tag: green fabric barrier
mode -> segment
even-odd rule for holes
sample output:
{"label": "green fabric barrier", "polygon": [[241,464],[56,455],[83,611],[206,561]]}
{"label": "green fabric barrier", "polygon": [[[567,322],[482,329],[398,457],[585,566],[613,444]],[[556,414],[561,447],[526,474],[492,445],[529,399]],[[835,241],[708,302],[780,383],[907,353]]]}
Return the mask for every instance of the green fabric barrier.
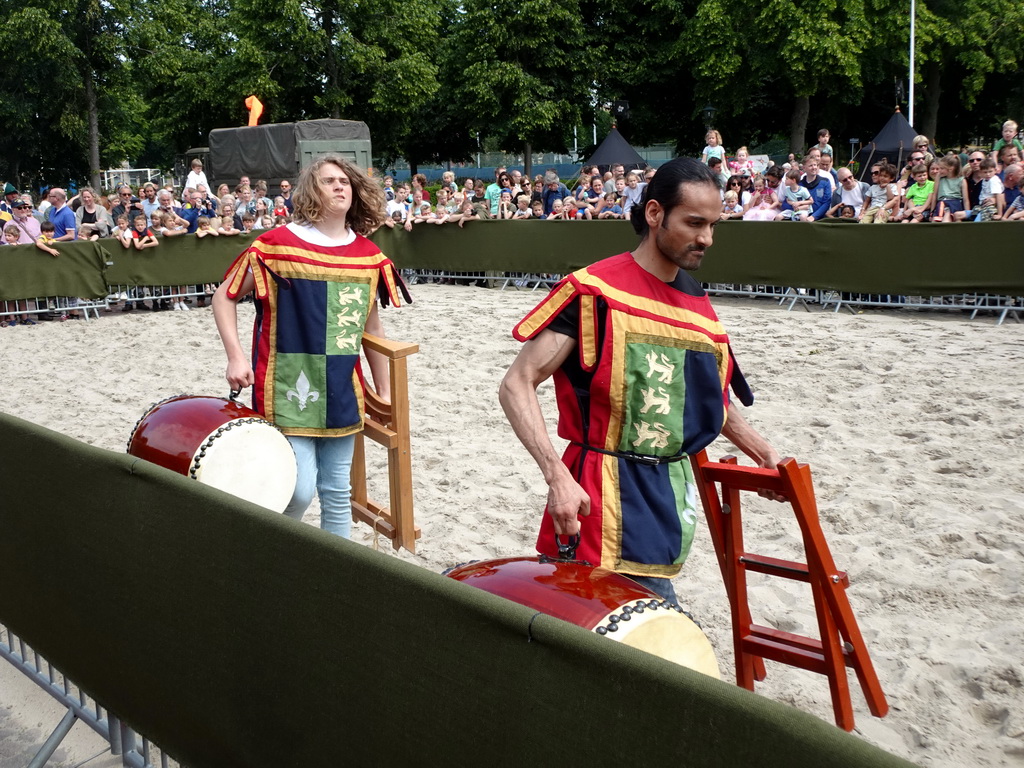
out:
{"label": "green fabric barrier", "polygon": [[107,295],[106,284],[103,277],[106,255],[98,242],[87,242],[57,243],[61,256],[55,257],[38,249],[35,245],[5,246],[0,250],[0,300],[55,296],[66,296],[86,298],[98,298]]}
{"label": "green fabric barrier", "polygon": [[164,285],[197,284],[219,282],[230,264],[257,237],[251,233],[228,237],[223,236],[199,238],[187,235],[160,239],[159,247],[140,251],[124,248],[112,241],[104,241],[113,263],[108,266],[105,277],[109,285]]}
{"label": "green fabric barrier", "polygon": [[0,413],[0,480],[6,496],[0,510],[0,621],[121,718],[191,767],[261,766],[606,764],[624,759],[649,765],[886,767],[910,765],[817,718],[613,642],[560,621],[231,497],[133,457],[97,449]]}
{"label": "green fabric barrier", "polygon": [[[976,292],[1013,296],[1024,295],[1024,225],[1001,222],[976,224],[856,225],[845,222],[798,223],[725,221],[716,229],[714,243],[696,276],[701,282],[782,285],[861,292],[930,295]],[[467,271],[492,270],[565,274],[599,259],[634,248],[640,240],[626,221],[561,222],[563,221],[471,221],[466,227],[419,225],[412,231],[380,229],[373,237],[384,252],[402,267]]]}
{"label": "green fabric barrier", "polygon": [[[717,227],[714,244],[696,275],[702,282],[783,285],[879,294],[936,295],[973,292],[1010,296],[1024,296],[1024,225],[1001,222],[949,225],[938,224],[861,226],[838,221],[809,224],[728,221]],[[470,222],[466,227],[419,225],[412,231],[382,228],[372,238],[399,267],[464,272],[488,271],[566,274],[604,257],[635,248],[639,240],[627,221],[564,222],[487,220]],[[160,247],[142,252],[125,250],[112,240],[61,245],[62,258],[50,259],[33,246],[12,246],[0,251],[0,300],[62,294],[92,298],[104,296],[108,285],[187,285],[218,281],[234,258],[251,242],[253,235],[197,239],[193,235],[162,240]]]}

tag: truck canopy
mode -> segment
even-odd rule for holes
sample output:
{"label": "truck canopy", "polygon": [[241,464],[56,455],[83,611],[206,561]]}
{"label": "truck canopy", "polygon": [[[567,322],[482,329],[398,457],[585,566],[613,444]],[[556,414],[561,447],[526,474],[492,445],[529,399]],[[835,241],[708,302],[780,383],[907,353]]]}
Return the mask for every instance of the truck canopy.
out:
{"label": "truck canopy", "polygon": [[281,178],[294,179],[299,169],[309,163],[308,155],[322,154],[339,146],[339,142],[364,142],[368,159],[371,133],[364,122],[333,119],[319,119],[297,122],[215,129],[209,133],[210,167],[206,169],[212,184],[226,183],[233,187],[243,175],[265,179],[275,187]]}

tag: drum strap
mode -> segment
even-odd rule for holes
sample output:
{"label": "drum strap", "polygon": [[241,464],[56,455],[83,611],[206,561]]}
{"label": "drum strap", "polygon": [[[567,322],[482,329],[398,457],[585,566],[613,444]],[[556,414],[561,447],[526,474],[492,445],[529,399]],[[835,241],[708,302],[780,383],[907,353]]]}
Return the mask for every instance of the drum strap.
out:
{"label": "drum strap", "polygon": [[575,445],[580,446],[585,451],[592,451],[607,455],[615,456],[633,462],[650,465],[658,465],[677,462],[689,458],[688,454],[682,453],[674,456],[662,457],[640,455],[631,453],[607,450],[576,441],[570,441]]}

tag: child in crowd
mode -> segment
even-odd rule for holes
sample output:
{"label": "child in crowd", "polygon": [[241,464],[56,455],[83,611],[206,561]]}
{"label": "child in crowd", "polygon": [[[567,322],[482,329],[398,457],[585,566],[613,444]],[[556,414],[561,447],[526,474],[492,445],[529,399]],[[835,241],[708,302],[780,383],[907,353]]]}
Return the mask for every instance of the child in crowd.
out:
{"label": "child in crowd", "polygon": [[442,173],[442,184],[441,188],[446,190],[451,195],[458,192],[458,186],[455,180],[455,174],[451,171],[446,171]]}
{"label": "child in crowd", "polygon": [[[187,234],[187,228],[176,224],[174,217],[170,214],[164,214],[155,210],[151,215],[151,227],[162,237],[174,237]],[[175,298],[172,307],[174,311],[189,311],[188,307],[181,298]],[[175,292],[180,296],[187,292],[187,286],[180,285],[175,287]],[[169,301],[165,298],[161,303],[162,308],[166,309]],[[156,308],[156,303],[154,299],[154,308]]]}
{"label": "child in crowd", "polygon": [[196,234],[197,238],[203,238],[209,236],[217,237],[220,233],[212,227],[209,217],[201,216],[197,220],[197,227]]}
{"label": "child in crowd", "polygon": [[274,199],[273,217],[277,217],[279,216],[284,217],[289,217],[289,212],[284,199],[282,196],[276,196]]}
{"label": "child in crowd", "polygon": [[169,215],[165,215],[155,210],[151,215],[151,228],[155,230],[157,234],[166,237],[174,237],[187,234],[187,228],[176,224],[174,218]]}
{"label": "child in crowd", "polygon": [[968,198],[967,181],[962,175],[961,163],[957,155],[950,155],[938,159],[936,163],[940,168],[935,190],[935,204],[931,218],[932,222],[938,222],[947,223],[953,221],[963,221],[966,217],[965,202]]}
{"label": "child in crowd", "polygon": [[147,226],[147,219],[145,214],[137,214],[133,221],[134,227],[131,234],[133,246],[137,250],[143,250],[159,246],[159,242],[154,234]]}
{"label": "child in crowd", "polygon": [[230,205],[223,207],[223,214],[220,225],[216,228],[219,235],[232,236],[240,234],[241,230],[235,227],[234,220],[234,212]]}
{"label": "child in crowd", "polygon": [[590,196],[591,190],[591,185],[592,177],[588,175],[582,175],[579,180],[578,184],[573,193],[576,200],[579,201],[584,201]]}
{"label": "child in crowd", "polygon": [[472,178],[466,178],[464,182],[463,192],[464,198],[472,202],[475,196],[475,188],[476,180]]}
{"label": "child in crowd", "polygon": [[736,158],[728,163],[730,170],[733,175],[744,176],[753,176],[754,168],[753,162],[749,158],[749,152],[748,147],[744,146],[737,149]]}
{"label": "child in crowd", "polygon": [[289,217],[282,216],[278,216],[274,218],[273,225],[275,227],[283,226],[289,223]]}
{"label": "child in crowd", "polygon": [[498,208],[497,218],[501,220],[509,220],[513,218],[515,210],[512,203],[512,191],[508,188],[503,188],[500,193]]}
{"label": "child in crowd", "polygon": [[631,171],[626,178],[626,187],[623,194],[624,201],[622,205],[624,218],[629,218],[632,206],[637,205],[641,202],[646,183],[643,184],[641,174],[637,171]]}
{"label": "child in crowd", "polygon": [[[220,234],[218,228],[214,228],[209,217],[201,216],[197,220],[197,228],[195,233],[197,238],[212,237],[218,237]],[[206,296],[212,296],[217,285],[211,284],[204,284],[204,292]],[[201,296],[199,300],[199,306],[205,306],[204,300]]]}
{"label": "child in crowd", "polygon": [[818,142],[815,146],[820,151],[821,155],[826,155],[833,156],[833,149],[829,143],[830,138],[830,134],[829,130],[824,128],[819,130],[817,134]]}
{"label": "child in crowd", "polygon": [[801,221],[809,216],[812,200],[809,191],[800,184],[801,172],[796,169],[792,169],[785,174],[786,187],[780,202],[780,213],[774,217],[776,221],[788,220]]}
{"label": "child in crowd", "polygon": [[1017,123],[1012,120],[1007,120],[1002,127],[1002,137],[993,144],[991,156],[993,160],[998,160],[999,151],[1006,145],[1013,145],[1018,149],[1022,157],[1024,157],[1024,145],[1017,137],[1019,128]]}
{"label": "child in crowd", "polygon": [[460,228],[464,227],[466,222],[472,220],[477,220],[481,218],[471,198],[467,197],[463,202],[461,213],[458,216],[458,224]]}
{"label": "child in crowd", "polygon": [[124,248],[129,248],[131,244],[131,231],[127,214],[122,214],[117,216],[114,228],[111,233],[112,237],[116,238]]}
{"label": "child in crowd", "polygon": [[725,151],[722,145],[722,138],[720,134],[717,130],[712,129],[708,131],[705,137],[706,145],[702,152],[701,160],[706,166],[710,158],[715,157],[719,158],[724,163],[726,160]]}
{"label": "child in crowd", "polygon": [[390,202],[394,200],[396,195],[394,187],[394,181],[392,176],[386,175],[383,180],[384,191],[385,195],[385,202]]}
{"label": "child in crowd", "polygon": [[532,218],[543,220],[548,218],[544,213],[544,209],[543,202],[538,200],[532,200],[530,203]]}
{"label": "child in crowd", "polygon": [[618,203],[618,199],[615,192],[607,192],[604,197],[597,216],[598,219],[622,219],[622,208]]}
{"label": "child in crowd", "polygon": [[12,224],[8,224],[4,229],[3,245],[17,245],[20,238],[20,231],[17,225]]}
{"label": "child in crowd", "polygon": [[563,211],[567,220],[591,220],[593,217],[592,208],[583,206],[570,196],[563,199]]}
{"label": "child in crowd", "polygon": [[461,192],[457,191],[453,193],[447,188],[442,187],[438,191],[438,202],[443,208],[446,215],[450,217],[458,212],[461,208],[461,204],[464,198]]}
{"label": "child in crowd", "polygon": [[856,211],[853,205],[843,205],[840,210],[840,218],[850,220],[855,220],[856,216]]}
{"label": "child in crowd", "polygon": [[35,243],[38,248],[56,258],[60,255],[59,251],[53,247],[55,241],[55,227],[52,221],[43,221],[40,226],[40,234]]}
{"label": "child in crowd", "polygon": [[513,219],[518,220],[525,220],[532,217],[532,212],[530,208],[530,196],[526,194],[520,194],[516,199],[516,209],[513,215]]}
{"label": "child in crowd", "polygon": [[551,213],[547,217],[547,221],[562,220],[566,219],[564,200],[557,198],[555,198],[552,203]]}
{"label": "child in crowd", "polygon": [[447,210],[445,204],[439,201],[437,204],[433,213],[433,217],[430,221],[435,224],[440,225],[449,221],[450,215]]}
{"label": "child in crowd", "polygon": [[982,222],[1002,219],[1005,202],[1003,182],[996,175],[996,162],[990,158],[985,158],[980,164],[980,172],[982,181],[980,190],[978,207],[974,211],[974,221]]}
{"label": "child in crowd", "polygon": [[928,179],[928,168],[923,164],[917,164],[911,168],[910,174],[914,182],[905,189],[905,206],[897,216],[897,220],[902,220],[903,223],[919,223],[928,219],[929,213],[928,207],[931,201],[935,186],[934,182]]}
{"label": "child in crowd", "polygon": [[98,241],[100,236],[98,230],[91,224],[82,224],[78,231],[77,239],[83,241]]}
{"label": "child in crowd", "polygon": [[242,233],[246,234],[253,233],[255,226],[255,216],[250,213],[246,213],[241,217],[242,227]]}
{"label": "child in crowd", "polygon": [[739,198],[738,194],[735,190],[731,189],[724,193],[723,203],[723,207],[721,215],[722,220],[737,218],[742,218],[743,214],[743,209],[739,202]]}
{"label": "child in crowd", "polygon": [[887,222],[899,201],[896,186],[893,182],[898,172],[891,164],[882,162],[878,164],[874,182],[869,188],[863,203],[859,222],[867,224]]}
{"label": "child in crowd", "polygon": [[776,216],[776,210],[780,204],[773,190],[768,187],[764,178],[760,174],[754,177],[753,183],[754,187],[750,202],[743,214],[743,219],[747,221],[773,221]]}
{"label": "child in crowd", "polygon": [[259,228],[264,230],[268,230],[274,228],[274,217],[270,214],[264,214],[260,219],[259,224],[260,224]]}

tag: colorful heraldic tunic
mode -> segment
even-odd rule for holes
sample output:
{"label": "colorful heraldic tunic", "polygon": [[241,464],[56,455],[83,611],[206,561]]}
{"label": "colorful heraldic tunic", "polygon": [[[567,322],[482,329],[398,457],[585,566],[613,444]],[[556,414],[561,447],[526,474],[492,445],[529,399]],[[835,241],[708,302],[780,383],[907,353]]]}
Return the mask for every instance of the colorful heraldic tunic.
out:
{"label": "colorful heraldic tunic", "polygon": [[228,296],[235,299],[249,270],[254,274],[257,312],[253,340],[253,408],[288,435],[332,437],[361,431],[364,411],[361,367],[359,361],[363,330],[374,299],[379,296],[383,305],[400,305],[399,290],[408,303],[409,295],[392,262],[369,240],[357,234],[348,246],[321,246],[305,241],[284,225],[261,235],[227,270]]}
{"label": "colorful heraldic tunic", "polygon": [[[694,279],[682,271],[676,282],[693,286],[692,295],[655,278],[626,253],[602,261],[569,276],[514,328],[514,337],[525,342],[556,321],[554,328],[568,316],[578,315],[577,341],[578,361],[572,355],[554,375],[559,411],[558,435],[571,441],[562,459],[591,499],[590,517],[582,517],[578,558],[626,574],[666,577],[677,575],[690,549],[698,513],[696,488],[688,456],[699,452],[718,436],[726,419],[730,379],[744,402],[753,401],[731,354],[727,336],[704,293]],[[544,514],[537,551],[557,557],[552,518]],[[650,459],[682,458],[660,463]]]}

